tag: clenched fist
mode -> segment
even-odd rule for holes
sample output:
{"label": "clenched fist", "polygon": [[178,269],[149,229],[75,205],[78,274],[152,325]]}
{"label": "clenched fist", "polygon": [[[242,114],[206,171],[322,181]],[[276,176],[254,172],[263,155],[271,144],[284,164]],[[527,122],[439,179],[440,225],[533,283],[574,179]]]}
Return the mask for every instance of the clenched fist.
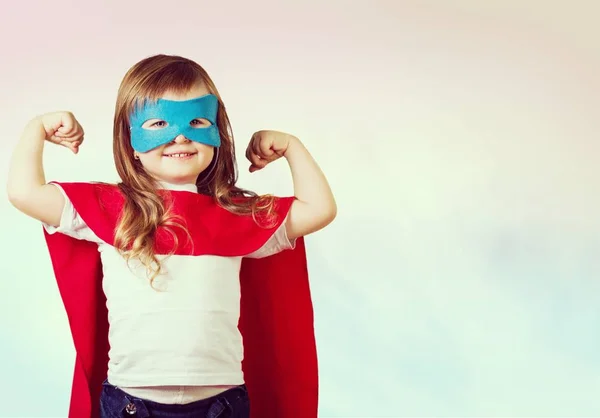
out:
{"label": "clenched fist", "polygon": [[263,168],[268,164],[284,156],[291,141],[296,138],[292,135],[281,132],[268,130],[265,130],[254,133],[246,150],[246,157],[251,163],[250,172],[254,172]]}
{"label": "clenched fist", "polygon": [[39,118],[43,126],[46,133],[46,140],[53,143],[64,146],[70,149],[73,153],[77,153],[84,138],[84,133],[83,129],[75,117],[71,112],[62,111],[44,114]]}

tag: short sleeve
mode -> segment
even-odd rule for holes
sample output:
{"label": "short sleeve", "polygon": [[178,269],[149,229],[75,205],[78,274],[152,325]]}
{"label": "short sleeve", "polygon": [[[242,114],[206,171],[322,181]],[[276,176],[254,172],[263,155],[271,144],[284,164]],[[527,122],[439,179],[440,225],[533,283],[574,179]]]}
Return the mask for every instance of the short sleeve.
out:
{"label": "short sleeve", "polygon": [[42,223],[45,230],[49,234],[61,233],[77,239],[101,243],[102,241],[87,225],[77,212],[72,203],[64,191],[59,185],[53,183],[49,183],[60,190],[64,197],[65,203],[61,217],[59,226],[55,227],[46,223]]}
{"label": "short sleeve", "polygon": [[286,220],[279,226],[275,232],[261,248],[246,256],[248,258],[264,258],[276,254],[285,250],[294,249],[296,244],[296,240],[289,240],[286,231],[286,225],[287,217]]}

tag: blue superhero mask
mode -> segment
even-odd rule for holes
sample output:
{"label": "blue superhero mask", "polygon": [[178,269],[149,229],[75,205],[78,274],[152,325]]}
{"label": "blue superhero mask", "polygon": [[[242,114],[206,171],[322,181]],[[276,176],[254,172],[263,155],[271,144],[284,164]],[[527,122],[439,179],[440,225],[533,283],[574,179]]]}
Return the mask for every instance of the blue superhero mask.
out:
{"label": "blue superhero mask", "polygon": [[[173,141],[180,134],[193,141],[216,147],[220,147],[220,137],[216,121],[218,106],[218,100],[215,95],[210,94],[184,101],[175,101],[163,99],[159,99],[154,103],[147,100],[142,107],[133,112],[130,118],[131,143],[134,150],[141,152],[146,152],[155,148]],[[167,126],[154,129],[141,128],[143,124],[150,119],[159,119],[166,122]],[[212,124],[207,127],[197,127],[192,124],[193,119],[207,119]]]}

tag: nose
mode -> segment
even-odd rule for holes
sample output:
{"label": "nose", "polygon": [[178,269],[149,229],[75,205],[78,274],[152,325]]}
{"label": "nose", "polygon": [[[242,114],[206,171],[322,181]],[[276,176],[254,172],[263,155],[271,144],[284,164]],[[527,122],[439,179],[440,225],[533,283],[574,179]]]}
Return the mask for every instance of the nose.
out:
{"label": "nose", "polygon": [[179,144],[186,143],[190,142],[190,140],[186,138],[183,134],[179,134],[173,141],[174,143]]}

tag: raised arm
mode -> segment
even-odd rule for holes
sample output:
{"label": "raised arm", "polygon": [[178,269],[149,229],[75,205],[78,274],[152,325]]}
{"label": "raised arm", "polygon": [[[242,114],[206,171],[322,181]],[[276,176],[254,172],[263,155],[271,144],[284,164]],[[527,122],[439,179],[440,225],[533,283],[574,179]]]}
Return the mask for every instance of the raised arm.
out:
{"label": "raised arm", "polygon": [[261,131],[254,134],[247,151],[247,157],[252,163],[250,171],[255,171],[264,167],[270,162],[281,157],[285,157],[290,167],[293,181],[295,200],[290,210],[286,224],[287,238],[292,239],[310,234],[323,228],[333,221],[337,213],[337,206],[328,182],[320,168],[304,145],[295,136],[275,131]]}
{"label": "raised arm", "polygon": [[83,137],[83,130],[70,112],[56,112],[37,117],[30,121],[26,126],[21,137],[12,154],[7,185],[7,193],[9,201],[19,210],[27,215],[52,226],[59,226],[61,216],[65,202],[63,195],[57,187],[46,184],[43,166],[43,150],[46,139],[69,148],[76,153]]}

